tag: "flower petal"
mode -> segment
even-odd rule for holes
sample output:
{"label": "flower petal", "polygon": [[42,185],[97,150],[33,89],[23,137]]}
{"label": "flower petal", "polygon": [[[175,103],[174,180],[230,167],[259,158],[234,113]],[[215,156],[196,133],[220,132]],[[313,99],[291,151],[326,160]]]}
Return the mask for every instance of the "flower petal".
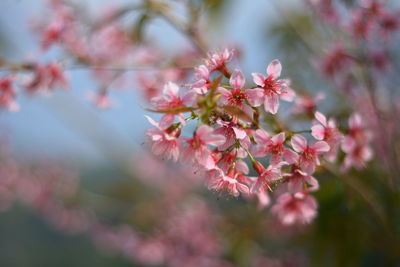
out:
{"label": "flower petal", "polygon": [[275,79],[279,77],[281,74],[282,68],[281,64],[279,60],[275,59],[269,64],[266,71],[268,75]]}
{"label": "flower petal", "polygon": [[302,136],[298,134],[292,137],[291,142],[293,149],[297,152],[303,152],[307,147],[307,140]]}
{"label": "flower petal", "polygon": [[243,86],[245,82],[245,79],[241,71],[237,69],[235,69],[230,78],[230,85],[235,89],[241,89]]}

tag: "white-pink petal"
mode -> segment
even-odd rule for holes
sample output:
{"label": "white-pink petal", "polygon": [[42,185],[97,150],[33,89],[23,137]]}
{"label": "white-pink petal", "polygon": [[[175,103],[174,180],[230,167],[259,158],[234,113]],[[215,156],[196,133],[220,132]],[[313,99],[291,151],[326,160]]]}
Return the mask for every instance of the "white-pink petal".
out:
{"label": "white-pink petal", "polygon": [[329,144],[323,141],[319,141],[317,142],[316,142],[309,147],[313,148],[317,153],[322,153],[327,152],[331,149],[330,148]]}
{"label": "white-pink petal", "polygon": [[271,113],[272,114],[276,114],[278,110],[279,106],[279,100],[277,95],[275,94],[265,95],[264,107],[266,111]]}
{"label": "white-pink petal", "polygon": [[278,78],[281,74],[282,68],[282,66],[279,60],[275,59],[269,64],[266,70],[267,74],[273,78],[274,79]]}
{"label": "white-pink petal", "polygon": [[235,89],[241,89],[243,86],[245,82],[245,79],[242,72],[240,70],[236,69],[235,69],[230,78],[230,85]]}
{"label": "white-pink petal", "polygon": [[163,94],[172,97],[178,97],[179,88],[176,84],[172,82],[168,82],[168,83],[164,85],[163,92]]}
{"label": "white-pink petal", "polygon": [[247,98],[251,105],[256,107],[261,105],[263,103],[264,99],[264,90],[259,88],[255,88],[257,89],[249,89],[245,90],[245,94]]}
{"label": "white-pink petal", "polygon": [[252,73],[253,80],[255,84],[261,87],[264,87],[265,83],[265,79],[264,75],[263,75],[259,73]]}
{"label": "white-pink petal", "polygon": [[327,127],[327,122],[326,118],[321,112],[317,111],[315,113],[315,118],[325,127]]}
{"label": "white-pink petal", "polygon": [[325,130],[324,126],[320,125],[322,124],[318,124],[311,127],[311,129],[312,132],[311,133],[314,138],[318,140],[323,140],[325,135]]}
{"label": "white-pink petal", "polygon": [[293,149],[297,152],[303,152],[307,147],[307,140],[302,136],[298,134],[297,134],[292,137],[291,142]]}

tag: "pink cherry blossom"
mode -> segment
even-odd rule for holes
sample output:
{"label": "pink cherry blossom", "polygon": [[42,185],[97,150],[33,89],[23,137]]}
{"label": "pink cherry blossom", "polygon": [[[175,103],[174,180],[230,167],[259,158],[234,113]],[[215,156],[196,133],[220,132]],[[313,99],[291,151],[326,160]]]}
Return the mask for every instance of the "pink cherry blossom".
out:
{"label": "pink cherry blossom", "polygon": [[263,130],[259,129],[254,132],[254,138],[257,144],[252,151],[253,152],[253,156],[258,157],[262,157],[273,154],[270,160],[271,164],[275,165],[280,163],[283,159],[290,164],[297,162],[298,158],[298,154],[292,150],[284,147],[285,137],[285,133],[279,133],[272,137],[270,137],[268,133]]}
{"label": "pink cherry blossom", "polygon": [[[190,104],[193,100],[193,94],[187,93],[182,99],[179,95],[179,86],[172,82],[168,82],[168,83],[164,85],[163,94],[160,96],[156,97],[151,100],[152,104],[158,109],[163,110],[172,109],[184,106]],[[167,114],[163,116],[159,124],[164,128],[169,127],[173,122],[176,114]]]}
{"label": "pink cherry blossom", "polygon": [[290,173],[286,173],[282,175],[285,177],[285,181],[288,185],[288,191],[292,193],[296,193],[301,191],[305,189],[307,184],[312,186],[306,189],[310,191],[315,191],[319,189],[319,185],[318,180],[317,180],[312,176],[304,172],[295,165],[293,165]]}
{"label": "pink cherry blossom", "polygon": [[229,171],[227,176],[221,169],[216,168],[208,171],[208,177],[209,181],[208,184],[208,188],[219,191],[224,191],[236,197],[238,197],[241,193],[245,194],[249,194],[249,189],[246,185],[241,183],[235,178],[241,173],[234,170]]}
{"label": "pink cherry blossom", "polygon": [[213,133],[214,129],[206,125],[201,125],[197,130],[194,135],[193,139],[186,139],[187,146],[183,148],[182,155],[183,159],[198,163],[207,169],[211,169],[215,167],[215,162],[211,154],[211,152],[207,146],[209,145],[218,146],[225,143],[225,137],[221,135],[215,134]]}
{"label": "pink cherry blossom", "polygon": [[281,170],[282,165],[284,165],[287,163],[283,162],[277,165],[269,165],[266,169],[260,162],[256,161],[258,162],[253,163],[253,165],[256,171],[259,175],[256,179],[255,183],[252,185],[251,189],[251,193],[255,194],[260,193],[263,189],[264,191],[271,190],[270,184],[282,177]]}
{"label": "pink cherry blossom", "polygon": [[346,170],[353,166],[358,169],[364,168],[366,162],[371,159],[373,154],[372,150],[369,146],[369,142],[371,141],[372,137],[371,133],[366,129],[362,119],[359,114],[355,113],[349,119],[349,130],[348,134],[344,138],[341,145],[342,150],[346,153],[346,157],[345,157],[342,170]]}
{"label": "pink cherry blossom", "polygon": [[251,142],[245,130],[239,128],[235,123],[231,122],[227,122],[220,120],[217,122],[222,126],[215,130],[215,133],[218,134],[223,135],[226,139],[225,143],[218,146],[218,149],[221,151],[225,150],[232,146],[237,140],[246,148],[248,148]]}
{"label": "pink cherry blossom", "polygon": [[264,90],[264,107],[266,111],[276,115],[279,105],[279,98],[288,101],[292,101],[295,95],[294,91],[289,87],[289,80],[278,79],[281,74],[282,68],[281,64],[279,60],[273,60],[268,66],[266,71],[267,77],[261,74],[257,73],[252,73],[253,79],[257,86]]}
{"label": "pink cherry blossom", "polygon": [[292,137],[291,142],[293,148],[296,152],[300,153],[299,161],[299,165],[303,171],[304,171],[308,174],[312,174],[315,170],[315,166],[320,164],[319,157],[318,159],[319,154],[323,153],[328,152],[330,148],[328,144],[324,141],[318,141],[310,145],[307,144],[307,140],[301,135],[297,134]]}
{"label": "pink cherry blossom", "polygon": [[18,111],[19,109],[19,105],[15,102],[16,94],[15,90],[13,86],[13,78],[9,77],[4,77],[6,78],[0,78],[0,107],[4,108],[10,111]]}
{"label": "pink cherry blossom", "polygon": [[229,90],[222,87],[218,87],[218,92],[222,94],[221,99],[220,97],[221,102],[225,105],[231,105],[240,107],[248,115],[252,118],[253,112],[252,108],[245,102],[248,101],[252,106],[257,106],[261,105],[263,97],[263,89],[253,89],[241,90],[245,83],[245,79],[241,71],[236,69],[232,74],[230,78],[230,84],[234,90]]}
{"label": "pink cherry blossom", "polygon": [[346,171],[347,170],[351,167],[353,166],[357,169],[361,169],[365,167],[366,162],[372,159],[373,153],[371,148],[367,145],[363,145],[355,144],[357,145],[351,147],[347,147],[342,145],[342,149],[346,154],[343,164],[342,171]]}
{"label": "pink cherry blossom", "polygon": [[323,93],[318,93],[314,96],[298,96],[295,100],[295,105],[292,112],[295,114],[302,114],[304,113],[310,116],[314,116],[315,110],[316,112],[318,102],[319,102],[326,97]]}
{"label": "pink cherry blossom", "polygon": [[206,61],[206,63],[210,71],[218,70],[223,71],[227,68],[225,64],[230,61],[233,58],[234,50],[224,49],[223,51],[219,52],[210,52],[208,53],[208,57]]}
{"label": "pink cherry blossom", "polygon": [[178,139],[180,132],[179,128],[174,129],[168,128],[166,129],[161,127],[159,123],[155,122],[151,117],[145,116],[152,125],[157,128],[148,129],[146,133],[150,138],[153,143],[152,146],[152,152],[156,155],[160,155],[165,156],[166,159],[171,159],[177,161],[179,157],[179,149],[180,143]]}
{"label": "pink cherry blossom", "polygon": [[62,36],[62,32],[64,28],[64,26],[63,22],[59,21],[55,21],[55,22],[51,24],[43,31],[42,36],[42,40],[41,45],[43,50],[45,50],[49,48],[52,44],[60,40]]}
{"label": "pink cherry blossom", "polygon": [[272,208],[271,211],[277,215],[282,224],[287,225],[291,225],[295,223],[309,223],[316,216],[317,212],[317,203],[314,197],[303,191],[304,192],[298,192],[294,194],[288,193],[284,193],[277,198],[276,203]]}
{"label": "pink cherry blossom", "polygon": [[55,87],[66,88],[67,84],[67,79],[63,72],[61,65],[56,62],[46,64],[37,64],[34,69],[33,76],[29,83],[26,86],[26,90],[30,93],[39,92],[43,92],[47,93],[54,89]]}
{"label": "pink cherry blossom", "polygon": [[316,120],[317,120],[311,128],[313,137],[318,140],[322,140],[328,143],[330,150],[325,156],[328,160],[332,162],[336,159],[337,153],[339,147],[343,136],[337,128],[335,120],[331,119],[327,120],[325,116],[321,112],[316,112],[315,115]]}
{"label": "pink cherry blossom", "polygon": [[197,81],[191,85],[191,86],[196,93],[201,94],[205,94],[208,90],[211,83],[210,78],[210,71],[207,66],[203,65],[199,65],[195,70],[195,76],[197,79]]}

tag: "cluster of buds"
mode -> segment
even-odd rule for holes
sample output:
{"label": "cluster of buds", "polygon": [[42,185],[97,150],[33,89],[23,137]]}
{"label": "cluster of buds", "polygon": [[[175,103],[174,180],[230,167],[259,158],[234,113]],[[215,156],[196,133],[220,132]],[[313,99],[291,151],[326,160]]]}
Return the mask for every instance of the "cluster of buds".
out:
{"label": "cluster of buds", "polygon": [[[372,156],[368,147],[369,138],[367,133],[360,123],[360,115],[354,115],[350,120],[349,134],[344,138],[334,119],[327,119],[322,113],[317,111],[309,129],[294,132],[286,128],[277,116],[280,100],[293,101],[296,97],[295,91],[291,89],[289,79],[280,79],[282,67],[278,60],[273,60],[266,69],[266,76],[258,73],[252,73],[254,85],[246,85],[245,77],[239,69],[231,70],[227,64],[234,55],[233,51],[227,49],[221,52],[209,53],[204,65],[195,68],[196,80],[181,93],[180,86],[170,82],[164,86],[163,94],[151,100],[154,107],[151,111],[164,114],[159,123],[147,116],[148,121],[155,127],[147,130],[153,153],[174,161],[191,162],[197,172],[204,173],[208,188],[218,191],[224,191],[233,196],[258,199],[261,208],[270,203],[268,191],[280,192],[272,211],[286,224],[309,222],[316,214],[317,205],[315,199],[309,194],[319,188],[318,181],[312,176],[323,159],[327,162],[336,162],[340,146],[345,154],[344,170],[353,165],[359,167]],[[189,128],[192,120],[198,120],[192,137],[181,137],[183,126]],[[249,162],[257,175],[254,177],[250,176]],[[313,140],[308,141],[304,135],[308,133]],[[360,152],[360,148],[369,152]]]}

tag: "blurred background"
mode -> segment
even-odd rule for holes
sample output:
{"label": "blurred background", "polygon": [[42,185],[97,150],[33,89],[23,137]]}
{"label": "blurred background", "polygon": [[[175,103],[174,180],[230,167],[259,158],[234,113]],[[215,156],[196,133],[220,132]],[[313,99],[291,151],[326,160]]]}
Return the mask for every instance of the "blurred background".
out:
{"label": "blurred background", "polygon": [[[100,110],[91,100],[102,85],[99,81],[115,70],[93,75],[93,68],[72,67],[66,70],[69,88],[42,95],[18,94],[19,112],[0,112],[0,135],[2,139],[0,177],[25,174],[23,188],[16,197],[7,195],[7,185],[0,190],[2,211],[0,215],[0,266],[271,266],[400,266],[400,201],[398,192],[388,181],[391,177],[398,180],[379,160],[375,160],[362,170],[354,170],[342,177],[323,170],[316,175],[322,188],[315,194],[319,204],[317,218],[309,225],[286,227],[280,225],[267,210],[259,210],[255,201],[234,198],[208,191],[203,185],[203,181],[188,173],[185,168],[152,158],[146,151],[145,130],[150,127],[144,115],[158,116],[145,111],[147,104],[137,75],[148,70],[123,70],[118,79],[107,80],[107,90],[113,108]],[[346,45],[350,38],[316,15],[309,2],[297,0],[242,1],[238,0],[174,1],[165,1],[183,21],[189,17],[184,8],[188,1],[201,7],[200,20],[202,35],[210,49],[233,47],[239,51],[239,59],[234,63],[246,73],[257,72],[264,73],[268,63],[277,57],[282,61],[284,77],[290,77],[295,91],[311,97],[323,91],[326,99],[318,105],[319,110],[338,117],[344,122],[354,107],[352,100],[318,69],[318,61],[331,45],[339,40]],[[1,0],[0,5],[0,58],[12,62],[64,60],[71,63],[62,49],[53,47],[43,53],[39,24],[54,15],[49,1]],[[166,20],[142,11],[125,14],[121,20],[122,28],[135,34],[134,42],[146,47],[148,43],[155,43],[163,55],[178,55],[181,51],[194,49],[189,39]],[[83,11],[90,26],[110,11],[122,7],[139,5],[142,1],[117,1],[89,0],[85,1],[69,1]],[[398,74],[399,38],[395,35],[387,46],[391,56],[393,67],[388,75],[378,79],[391,80],[398,92],[398,81],[390,78]],[[349,8],[358,1],[329,1]],[[283,120],[292,111],[289,104],[281,107]],[[400,5],[396,1],[388,1],[387,5],[394,9]],[[394,135],[393,150],[398,144],[398,136]],[[29,79],[29,73],[22,73],[21,80]],[[350,20],[351,15],[344,12],[344,17]],[[390,125],[398,128],[398,123],[392,121]]]}

